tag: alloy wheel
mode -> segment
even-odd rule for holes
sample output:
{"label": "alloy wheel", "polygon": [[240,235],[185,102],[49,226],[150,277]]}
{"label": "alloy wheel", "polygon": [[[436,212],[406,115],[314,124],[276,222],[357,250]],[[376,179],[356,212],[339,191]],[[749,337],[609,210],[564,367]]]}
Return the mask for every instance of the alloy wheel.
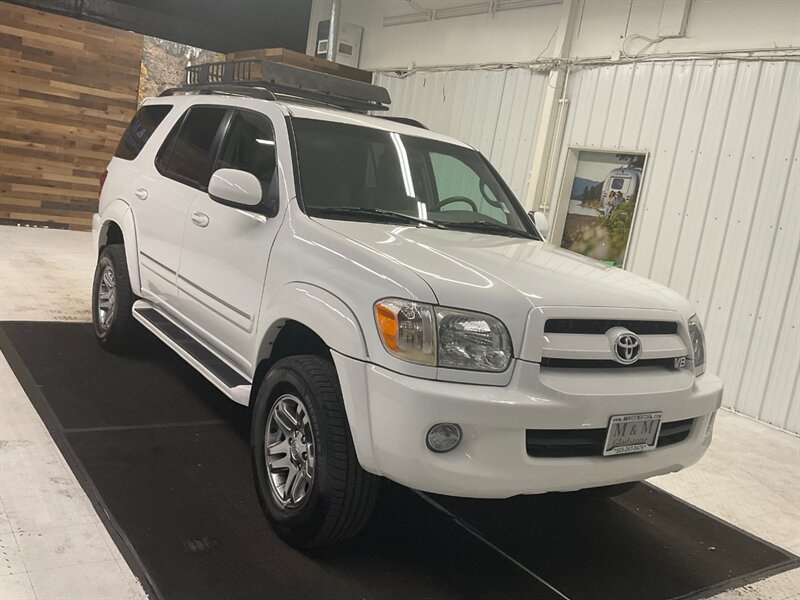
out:
{"label": "alloy wheel", "polygon": [[105,267],[101,275],[98,288],[97,311],[97,319],[100,326],[103,330],[108,330],[112,323],[115,315],[116,301],[116,282],[113,269],[110,265]]}
{"label": "alloy wheel", "polygon": [[265,460],[271,488],[274,497],[284,508],[297,508],[303,505],[309,496],[313,484],[315,472],[315,451],[314,440],[307,409],[301,400],[293,394],[284,394],[278,398],[271,408],[268,418],[265,436]]}

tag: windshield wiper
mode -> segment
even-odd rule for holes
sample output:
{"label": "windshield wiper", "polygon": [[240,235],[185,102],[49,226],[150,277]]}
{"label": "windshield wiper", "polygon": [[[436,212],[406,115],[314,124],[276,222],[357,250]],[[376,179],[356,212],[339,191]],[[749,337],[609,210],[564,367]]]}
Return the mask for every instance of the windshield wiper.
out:
{"label": "windshield wiper", "polygon": [[502,224],[489,221],[476,221],[462,222],[446,221],[445,224],[450,229],[461,229],[469,231],[480,232],[525,238],[537,240],[538,238],[528,232],[516,229]]}
{"label": "windshield wiper", "polygon": [[423,219],[402,213],[379,208],[353,207],[309,207],[309,214],[312,216],[333,216],[380,217],[381,219],[400,223],[410,223],[419,224],[442,229],[446,229],[446,226],[430,220]]}

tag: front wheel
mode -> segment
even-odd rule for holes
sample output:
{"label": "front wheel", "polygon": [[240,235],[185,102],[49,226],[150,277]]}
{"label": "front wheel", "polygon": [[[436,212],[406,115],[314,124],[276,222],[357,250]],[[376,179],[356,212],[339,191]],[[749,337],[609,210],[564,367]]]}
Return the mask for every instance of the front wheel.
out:
{"label": "front wheel", "polygon": [[364,471],[358,463],[347,420],[335,366],[329,361],[317,356],[296,356],[280,360],[268,372],[255,400],[251,428],[251,447],[252,467],[258,495],[264,513],[282,539],[296,547],[305,548],[332,544],[355,536],[368,521],[376,500],[379,478]]}
{"label": "front wheel", "polygon": [[131,289],[125,253],[123,245],[113,244],[105,247],[101,252],[95,271],[92,296],[92,311],[94,330],[99,344],[105,349],[114,353],[122,353],[132,348],[135,344],[139,333],[138,324],[132,316],[132,306],[136,299]]}

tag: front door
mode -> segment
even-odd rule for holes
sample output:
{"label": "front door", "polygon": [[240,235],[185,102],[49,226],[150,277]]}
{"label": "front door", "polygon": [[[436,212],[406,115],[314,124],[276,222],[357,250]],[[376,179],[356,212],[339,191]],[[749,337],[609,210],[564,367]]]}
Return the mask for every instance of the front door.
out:
{"label": "front door", "polygon": [[231,362],[245,372],[251,372],[252,366],[247,357],[254,355],[255,330],[263,293],[270,250],[277,234],[286,205],[286,196],[280,190],[278,153],[288,152],[288,138],[284,118],[277,107],[266,105],[262,111],[234,110],[213,169],[227,168],[243,170],[255,175],[262,184],[263,198],[279,196],[279,213],[268,217],[263,206],[250,210],[238,209],[215,202],[206,192],[196,194],[185,222],[182,251],[178,279],[178,290],[181,312],[195,332],[222,351]]}

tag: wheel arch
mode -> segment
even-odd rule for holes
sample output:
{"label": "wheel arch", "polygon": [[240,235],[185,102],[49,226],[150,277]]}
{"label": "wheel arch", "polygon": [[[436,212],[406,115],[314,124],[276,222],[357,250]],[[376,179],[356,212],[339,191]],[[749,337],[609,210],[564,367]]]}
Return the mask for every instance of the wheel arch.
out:
{"label": "wheel arch", "polygon": [[108,220],[103,224],[99,235],[98,244],[98,255],[107,245],[114,244],[124,244],[124,235],[122,229],[119,224],[112,220]]}
{"label": "wheel arch", "polygon": [[252,407],[264,377],[272,365],[284,358],[300,355],[311,355],[318,356],[331,360],[330,347],[315,331],[303,323],[292,319],[280,319],[270,328],[272,340],[265,349],[257,364],[251,389],[250,406]]}
{"label": "wheel arch", "polygon": [[128,204],[121,200],[115,200],[110,203],[103,212],[96,244],[96,251],[98,256],[108,244],[124,244],[126,260],[133,294],[141,295],[141,289],[138,256],[138,247],[135,223],[133,212]]}
{"label": "wheel arch", "polygon": [[316,337],[330,349],[345,355],[364,360],[368,358],[368,352],[362,327],[354,313],[346,303],[330,292],[315,285],[301,282],[292,282],[282,287],[273,294],[269,294],[269,304],[262,308],[260,322],[261,340],[256,358],[253,364],[258,365],[272,356],[276,342],[285,326],[289,323],[294,327],[302,327],[305,335],[309,333],[314,335],[303,339],[309,341]]}
{"label": "wheel arch", "polygon": [[268,310],[263,312],[263,319],[266,323],[258,354],[251,392],[250,407],[254,406],[262,381],[271,366],[282,358],[300,354],[323,356],[333,364],[341,386],[345,409],[357,456],[363,468],[376,474],[369,420],[368,399],[364,393],[364,383],[360,374],[353,377],[352,371],[345,367],[344,358],[351,369],[355,365],[365,369],[369,357],[363,330],[355,315],[343,301],[326,290],[310,284],[291,283],[272,296],[274,302]]}

